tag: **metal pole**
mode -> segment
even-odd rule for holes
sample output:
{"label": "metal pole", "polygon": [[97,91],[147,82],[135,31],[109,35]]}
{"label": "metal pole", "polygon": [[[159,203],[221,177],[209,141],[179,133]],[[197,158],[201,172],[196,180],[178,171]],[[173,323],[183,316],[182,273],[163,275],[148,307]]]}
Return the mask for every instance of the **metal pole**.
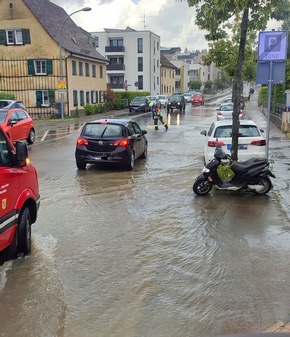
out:
{"label": "metal pole", "polygon": [[[79,12],[84,11],[89,11],[92,9],[89,7],[85,7],[83,8],[78,10],[74,12],[67,16],[65,20],[64,20],[60,29],[59,38],[59,63],[60,71],[60,79],[62,82],[63,78],[63,68],[62,49],[62,31],[65,24],[68,19],[73,15]],[[65,92],[61,91],[61,119],[64,119],[64,93]]]}
{"label": "metal pole", "polygon": [[266,144],[266,157],[268,160],[269,152],[269,143],[270,125],[270,119],[271,107],[271,103],[272,99],[271,98],[272,94],[272,90],[273,66],[273,61],[270,61],[269,81],[268,88],[268,100],[267,119],[267,125]]}

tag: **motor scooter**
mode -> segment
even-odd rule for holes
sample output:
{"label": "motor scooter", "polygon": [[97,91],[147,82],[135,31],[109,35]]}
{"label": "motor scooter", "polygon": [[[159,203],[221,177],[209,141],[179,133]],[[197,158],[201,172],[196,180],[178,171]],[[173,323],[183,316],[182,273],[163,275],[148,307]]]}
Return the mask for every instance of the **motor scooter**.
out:
{"label": "motor scooter", "polygon": [[[210,192],[213,186],[216,186],[219,190],[252,192],[259,195],[263,195],[269,192],[272,188],[272,183],[269,177],[276,178],[274,174],[269,169],[270,162],[264,158],[250,158],[249,160],[238,162],[233,161],[230,155],[226,154],[220,145],[215,150],[214,157],[203,169],[202,174],[197,177],[193,185],[193,191],[198,195],[205,195]],[[230,169],[233,171],[234,175],[228,182],[221,179],[218,173],[218,167],[223,162],[230,164]]]}

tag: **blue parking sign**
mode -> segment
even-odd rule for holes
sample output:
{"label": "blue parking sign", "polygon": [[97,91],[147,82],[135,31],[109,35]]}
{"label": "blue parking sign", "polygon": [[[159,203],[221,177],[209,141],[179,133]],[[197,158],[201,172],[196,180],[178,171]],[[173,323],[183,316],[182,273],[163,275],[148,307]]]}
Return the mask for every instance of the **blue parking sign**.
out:
{"label": "blue parking sign", "polygon": [[287,49],[288,31],[265,31],[259,33],[258,56],[258,61],[281,61],[287,59]]}

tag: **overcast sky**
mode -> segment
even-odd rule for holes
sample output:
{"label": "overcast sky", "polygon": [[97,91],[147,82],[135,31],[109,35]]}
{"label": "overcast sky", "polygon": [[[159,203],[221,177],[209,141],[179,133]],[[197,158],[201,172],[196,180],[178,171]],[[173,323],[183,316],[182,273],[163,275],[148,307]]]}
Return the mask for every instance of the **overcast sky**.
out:
{"label": "overcast sky", "polygon": [[183,52],[186,47],[191,51],[198,50],[207,49],[208,45],[204,37],[205,32],[198,29],[194,23],[195,9],[188,6],[186,1],[182,2],[174,0],[66,0],[52,0],[50,1],[64,8],[67,13],[70,14],[75,11],[84,7],[90,7],[93,9],[89,12],[82,12],[74,14],[72,18],[78,25],[87,31],[91,32],[98,31],[103,31],[104,28],[115,28],[124,29],[128,26],[136,30],[144,30],[144,27],[161,37],[161,47],[180,47]]}

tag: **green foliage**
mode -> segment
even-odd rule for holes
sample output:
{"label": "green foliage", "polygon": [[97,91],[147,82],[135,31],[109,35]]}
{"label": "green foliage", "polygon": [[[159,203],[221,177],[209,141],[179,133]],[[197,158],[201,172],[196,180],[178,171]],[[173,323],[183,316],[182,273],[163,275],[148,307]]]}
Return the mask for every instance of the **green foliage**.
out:
{"label": "green foliage", "polygon": [[217,172],[219,176],[223,181],[232,179],[234,176],[234,172],[233,172],[229,163],[223,163],[219,165],[217,169]]}
{"label": "green foliage", "polygon": [[0,99],[7,99],[16,100],[16,99],[15,95],[11,93],[1,92],[0,93]]}
{"label": "green foliage", "polygon": [[190,90],[200,90],[200,88],[202,84],[203,83],[199,80],[194,80],[196,81],[191,81],[189,82],[189,86]]}
{"label": "green foliage", "polygon": [[268,101],[268,86],[264,86],[260,88],[259,95],[259,103],[258,101],[259,106]]}
{"label": "green foliage", "polygon": [[277,104],[284,104],[285,89],[285,85],[283,84],[276,84],[274,85],[273,94],[273,98],[272,103],[273,109],[276,105]]}
{"label": "green foliage", "polygon": [[210,89],[212,86],[213,82],[210,80],[209,80],[205,82],[205,89]]}
{"label": "green foliage", "polygon": [[85,104],[84,108],[85,114],[85,115],[89,116],[87,115],[93,115],[94,113],[94,106],[90,104]]}

